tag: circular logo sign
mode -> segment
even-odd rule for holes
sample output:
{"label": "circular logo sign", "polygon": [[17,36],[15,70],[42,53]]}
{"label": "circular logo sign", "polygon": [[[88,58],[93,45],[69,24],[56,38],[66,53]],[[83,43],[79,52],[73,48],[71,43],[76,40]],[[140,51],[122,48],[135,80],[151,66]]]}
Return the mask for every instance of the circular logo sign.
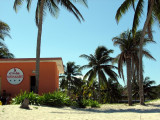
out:
{"label": "circular logo sign", "polygon": [[16,85],[21,83],[23,79],[23,73],[20,69],[16,68],[13,68],[9,70],[7,74],[7,79],[10,84]]}

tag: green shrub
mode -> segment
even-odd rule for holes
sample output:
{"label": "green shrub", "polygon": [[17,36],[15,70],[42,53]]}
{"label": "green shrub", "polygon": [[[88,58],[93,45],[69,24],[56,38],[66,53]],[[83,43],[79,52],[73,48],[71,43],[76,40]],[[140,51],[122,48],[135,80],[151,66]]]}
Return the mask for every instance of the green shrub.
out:
{"label": "green shrub", "polygon": [[93,107],[98,107],[99,109],[100,105],[98,102],[99,101],[94,100],[90,100],[90,106]]}
{"label": "green shrub", "polygon": [[79,105],[77,101],[72,101],[72,102],[71,106],[73,107],[77,107],[75,108],[79,107]]}
{"label": "green shrub", "polygon": [[27,91],[23,92],[21,90],[20,95],[19,93],[16,97],[12,98],[11,103],[12,104],[21,104],[24,100],[25,98],[29,99],[30,104],[37,105],[38,105],[38,99],[39,95],[32,92],[25,92]]}
{"label": "green shrub", "polygon": [[21,90],[20,94],[13,98],[11,102],[13,104],[21,104],[24,100],[25,98],[29,99],[30,104],[37,105],[44,105],[58,107],[68,106],[72,106],[82,108],[86,108],[87,106],[96,107],[100,107],[99,103],[97,101],[91,100],[82,99],[78,101],[74,101],[70,100],[70,98],[66,95],[68,94],[58,91],[51,93],[46,93],[41,96],[32,92],[25,92],[27,91],[23,92]]}
{"label": "green shrub", "polygon": [[78,102],[78,107],[81,108],[87,108],[85,107],[89,106],[89,100],[83,99],[79,101]]}
{"label": "green shrub", "polygon": [[64,107],[62,106],[68,105],[66,106],[70,105],[70,101],[69,98],[65,93],[61,92],[55,92],[53,93],[49,93],[43,94],[40,98],[39,96],[39,100],[38,100],[40,104],[51,106],[60,107]]}

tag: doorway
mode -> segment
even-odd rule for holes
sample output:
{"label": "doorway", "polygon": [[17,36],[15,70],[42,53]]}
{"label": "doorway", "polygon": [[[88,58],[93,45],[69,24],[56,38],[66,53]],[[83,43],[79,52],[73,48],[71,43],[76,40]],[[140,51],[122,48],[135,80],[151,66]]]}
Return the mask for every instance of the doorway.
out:
{"label": "doorway", "polygon": [[34,92],[35,94],[36,81],[36,80],[35,76],[31,76],[30,79],[30,92]]}

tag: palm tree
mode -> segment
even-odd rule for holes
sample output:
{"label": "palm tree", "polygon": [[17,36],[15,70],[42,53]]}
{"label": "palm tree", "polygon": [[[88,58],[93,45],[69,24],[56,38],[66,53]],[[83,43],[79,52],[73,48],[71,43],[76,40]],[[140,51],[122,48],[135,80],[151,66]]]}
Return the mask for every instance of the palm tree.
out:
{"label": "palm tree", "polygon": [[[37,43],[36,56],[36,93],[38,93],[39,83],[39,69],[40,65],[39,67],[40,61],[40,52],[41,40],[42,30],[42,26],[44,14],[47,11],[45,10],[49,10],[49,11],[52,15],[56,17],[59,10],[58,6],[59,4],[64,7],[67,8],[68,11],[74,14],[74,15],[79,21],[84,20],[84,19],[80,12],[79,11],[74,5],[71,1],[72,0],[37,0],[37,5],[35,19],[36,17],[36,23],[38,27]],[[16,12],[17,11],[17,7],[21,5],[25,1],[23,0],[15,0],[14,4],[14,8]],[[32,1],[32,0],[27,0],[27,8],[29,11]],[[86,1],[87,0],[79,0],[79,2],[81,1],[83,3],[87,6]]]}
{"label": "palm tree", "polygon": [[[142,56],[144,37],[147,29],[150,38],[152,38],[152,26],[154,22],[154,21],[158,21],[159,24],[160,22],[160,5],[160,1],[158,0],[147,0],[149,1],[142,0],[138,0],[138,3],[136,0],[125,0],[122,4],[117,11],[116,15],[116,19],[118,23],[121,18],[123,14],[125,14],[128,9],[132,6],[133,6],[135,12],[134,17],[132,28],[132,32],[134,36],[138,27],[140,22],[140,18],[143,12],[145,2],[147,2],[148,6],[147,11],[147,15],[143,28],[141,35],[139,53],[139,65],[140,79],[139,83],[140,97],[140,104],[144,105],[144,101],[143,86],[143,71]],[[135,3],[137,2],[137,5],[135,9]]]}
{"label": "palm tree", "polygon": [[[118,61],[118,70],[120,77],[122,77],[124,81],[123,68],[123,64],[126,64],[127,66],[127,83],[128,99],[128,104],[131,105],[132,105],[132,95],[131,80],[133,76],[133,71],[135,67],[136,67],[139,72],[139,64],[138,59],[139,61],[138,53],[139,55],[139,50],[140,36],[142,31],[138,31],[135,35],[135,37],[133,36],[131,31],[129,30],[124,32],[123,33],[119,35],[121,36],[115,37],[112,39],[114,43],[115,46],[119,46],[121,52],[116,58]],[[144,49],[143,52],[144,55],[149,58],[154,59],[148,51]],[[153,42],[153,41],[149,39],[149,38],[146,34],[145,39],[145,43],[144,45],[149,42]]]}
{"label": "palm tree", "polygon": [[110,76],[108,77],[115,79],[113,80],[117,80],[117,74],[112,70],[118,68],[116,67],[111,64],[110,64],[113,60],[113,58],[109,56],[111,52],[112,54],[113,52],[113,50],[109,50],[105,47],[103,46],[99,46],[95,51],[94,55],[92,54],[88,55],[84,54],[79,57],[82,57],[88,60],[89,63],[86,65],[82,65],[84,66],[80,67],[80,70],[87,69],[91,69],[85,74],[84,79],[88,78],[88,82],[89,80],[92,84],[94,80],[97,76],[98,77],[99,85],[99,101],[101,101],[101,93],[100,91],[102,86],[106,85],[107,81],[106,75]]}
{"label": "palm tree", "polygon": [[68,62],[66,68],[64,65],[64,71],[65,71],[63,75],[60,76],[61,79],[62,77],[62,81],[60,85],[61,88],[67,88],[68,89],[68,93],[69,97],[70,95],[71,88],[79,82],[79,80],[78,76],[82,75],[80,71],[79,70],[79,65],[75,65],[75,62]]}
{"label": "palm tree", "polygon": [[[154,90],[155,86],[152,86],[156,83],[155,82],[154,80],[150,80],[150,77],[145,77],[144,81],[143,82],[144,96],[144,98],[155,99],[155,97],[157,94],[156,90],[155,92]],[[138,82],[136,81],[137,82],[133,83],[135,87],[134,86],[133,92],[133,96],[139,97],[138,90]]]}
{"label": "palm tree", "polygon": [[113,103],[117,102],[115,103],[117,103],[119,99],[120,100],[122,98],[122,94],[123,88],[119,83],[119,82],[110,78],[108,80],[108,88],[105,90],[108,90],[104,93],[107,93],[107,96],[106,96],[108,100],[109,98],[108,102]]}

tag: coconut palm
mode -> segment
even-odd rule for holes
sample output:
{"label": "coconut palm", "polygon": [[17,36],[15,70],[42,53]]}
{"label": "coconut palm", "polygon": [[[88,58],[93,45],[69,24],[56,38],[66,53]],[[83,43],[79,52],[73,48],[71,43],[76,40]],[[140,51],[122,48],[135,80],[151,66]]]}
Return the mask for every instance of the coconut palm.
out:
{"label": "coconut palm", "polygon": [[[138,59],[139,61],[138,53],[139,55],[139,50],[140,36],[142,31],[138,31],[135,35],[135,37],[133,36],[131,31],[129,30],[126,31],[119,35],[121,36],[114,37],[113,40],[115,46],[119,46],[121,52],[116,58],[118,61],[118,70],[120,77],[122,77],[124,81],[123,68],[123,64],[126,64],[127,68],[127,83],[128,99],[128,104],[131,105],[132,105],[132,95],[131,80],[133,76],[133,72],[134,68],[137,68],[138,71],[139,65]],[[143,52],[143,56],[144,55],[149,58],[154,59],[152,55],[146,50],[144,48]],[[155,42],[151,40],[150,40],[148,36],[146,34],[145,38],[145,42],[144,45],[145,45],[150,42]]]}
{"label": "coconut palm", "polygon": [[[149,1],[143,0],[138,0],[138,3],[137,0],[125,0],[122,4],[118,9],[116,15],[116,19],[118,23],[121,18],[123,14],[125,14],[130,7],[133,6],[135,12],[134,17],[132,28],[132,32],[134,36],[138,27],[140,22],[140,18],[143,13],[144,5],[146,1],[147,3],[147,15],[143,28],[141,35],[139,53],[139,63],[140,79],[139,83],[140,97],[140,104],[144,105],[144,101],[143,86],[143,74],[142,57],[142,53],[144,38],[147,29],[150,38],[152,38],[152,26],[154,22],[154,21],[158,21],[159,24],[160,22],[160,5],[160,1],[158,0],[147,0]],[[135,4],[137,1],[137,5],[135,9]]]}
{"label": "coconut palm", "polygon": [[[152,99],[156,99],[155,96],[157,96],[157,92],[155,91],[154,90],[155,86],[152,86],[156,83],[155,82],[154,80],[150,80],[150,77],[145,77],[145,78],[143,82],[144,96],[146,98]],[[133,96],[139,97],[138,91],[139,93],[138,88],[138,82],[136,81],[137,82],[133,83],[135,87],[134,86],[133,92]]]}
{"label": "coconut palm", "polygon": [[75,65],[75,62],[68,62],[66,68],[64,65],[64,74],[59,77],[63,79],[62,80],[60,86],[60,87],[64,89],[67,88],[68,90],[68,94],[70,97],[70,92],[73,86],[77,85],[78,82],[79,84],[79,80],[78,76],[82,75],[80,71],[79,70],[79,65]]}
{"label": "coconut palm", "polygon": [[108,77],[115,79],[113,80],[117,80],[117,75],[113,70],[113,69],[117,69],[117,67],[116,67],[111,64],[110,64],[113,60],[113,58],[109,56],[111,52],[112,54],[113,52],[113,50],[110,50],[103,46],[99,46],[95,51],[94,55],[92,54],[89,55],[83,54],[79,57],[82,57],[88,60],[89,63],[86,65],[82,65],[84,66],[80,67],[80,70],[87,69],[91,69],[85,74],[84,79],[88,78],[88,81],[90,81],[90,83],[94,83],[93,82],[96,77],[98,77],[99,85],[99,101],[101,101],[101,94],[100,89],[104,87],[105,84],[106,86],[107,80],[106,75],[110,76]]}
{"label": "coconut palm", "polygon": [[[74,6],[73,2],[70,1],[72,0],[37,0],[36,15],[35,14],[36,22],[36,23],[38,27],[37,43],[36,56],[36,89],[36,93],[38,93],[39,83],[39,71],[40,55],[41,38],[42,32],[42,26],[44,14],[45,14],[48,9],[52,16],[58,17],[57,16],[57,14],[59,10],[58,6],[59,4],[64,7],[70,12],[74,14],[74,15],[79,21],[84,20],[83,16],[81,14],[78,9]],[[21,6],[24,1],[25,0],[15,0],[14,4],[14,8],[16,12],[17,11],[17,7]],[[26,1],[27,3],[27,8],[29,11],[32,1],[32,0],[28,0]],[[86,0],[77,0],[80,2],[84,3],[86,6]],[[75,0],[74,2],[76,2]]]}

